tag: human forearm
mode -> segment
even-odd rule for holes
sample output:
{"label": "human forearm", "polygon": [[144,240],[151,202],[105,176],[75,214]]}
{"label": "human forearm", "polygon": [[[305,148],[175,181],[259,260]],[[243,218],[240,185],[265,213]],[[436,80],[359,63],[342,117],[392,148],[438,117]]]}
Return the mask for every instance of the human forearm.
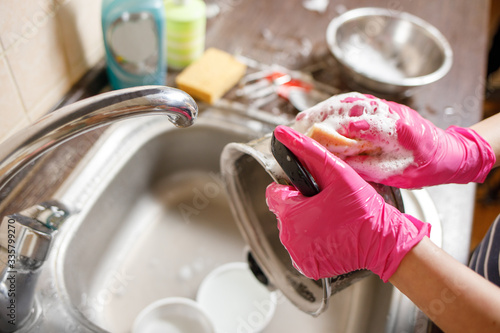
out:
{"label": "human forearm", "polygon": [[428,238],[424,238],[421,242],[414,247],[405,257],[398,268],[389,281],[408,297],[442,329],[446,332],[500,332],[500,289],[457,261],[432,243]]}
{"label": "human forearm", "polygon": [[496,162],[494,168],[500,165],[500,113],[497,114],[492,116],[479,122],[469,128],[474,130],[490,144],[495,154],[496,158]]}

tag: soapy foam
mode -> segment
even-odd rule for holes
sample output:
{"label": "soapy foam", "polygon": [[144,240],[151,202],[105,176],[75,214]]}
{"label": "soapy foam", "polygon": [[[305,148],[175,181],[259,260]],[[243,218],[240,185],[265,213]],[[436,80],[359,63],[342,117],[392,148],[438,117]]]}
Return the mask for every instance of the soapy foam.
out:
{"label": "soapy foam", "polygon": [[[349,164],[360,173],[368,175],[375,181],[380,181],[394,175],[400,174],[415,161],[412,152],[406,149],[399,143],[396,128],[396,123],[400,118],[398,114],[391,111],[388,104],[379,99],[354,92],[335,96],[299,114],[293,126],[296,130],[308,136],[314,124],[321,123],[322,128],[327,127],[331,131],[335,131],[340,135],[359,141],[359,149],[349,149],[341,153],[334,149],[328,149],[333,153],[343,159],[349,158]],[[367,153],[362,148],[366,146],[363,142],[379,148]],[[361,125],[357,126],[352,125],[353,121]]]}

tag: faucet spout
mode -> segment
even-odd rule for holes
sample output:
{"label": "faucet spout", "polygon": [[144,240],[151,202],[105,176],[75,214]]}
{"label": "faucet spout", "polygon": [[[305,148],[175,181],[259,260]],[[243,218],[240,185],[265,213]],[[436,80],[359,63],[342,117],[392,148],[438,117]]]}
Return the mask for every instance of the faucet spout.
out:
{"label": "faucet spout", "polygon": [[[101,126],[126,118],[152,114],[166,115],[173,124],[179,127],[187,127],[193,124],[198,112],[197,105],[189,95],[177,89],[161,86],[146,86],[113,91],[83,100],[54,111],[27,128],[16,134],[0,146],[0,192],[7,182],[28,164],[49,150],[78,135]],[[35,287],[44,261],[48,257],[53,237],[58,227],[65,219],[68,213],[59,202],[47,202],[28,209],[18,214],[10,215],[0,220],[0,306],[3,310],[0,314],[0,332],[12,332],[26,325],[34,310]]]}
{"label": "faucet spout", "polygon": [[0,190],[16,174],[26,165],[47,151],[78,135],[101,126],[123,119],[138,116],[153,114],[166,115],[171,122],[179,127],[187,127],[193,124],[198,112],[197,106],[193,99],[186,93],[177,89],[163,86],[143,86],[108,92],[77,102],[57,110],[47,115],[29,127],[14,135],[0,146]]}

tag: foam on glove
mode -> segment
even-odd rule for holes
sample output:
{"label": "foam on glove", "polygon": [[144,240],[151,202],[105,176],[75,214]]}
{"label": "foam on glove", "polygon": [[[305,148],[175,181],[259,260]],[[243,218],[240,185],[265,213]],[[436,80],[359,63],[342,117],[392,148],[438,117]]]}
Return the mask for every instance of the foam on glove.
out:
{"label": "foam on glove", "polygon": [[[299,114],[296,118],[293,128],[302,133],[316,140],[337,156],[344,160],[355,157],[354,164],[357,171],[371,176],[372,180],[382,180],[394,175],[401,175],[405,169],[414,163],[414,156],[412,151],[404,147],[398,140],[397,124],[400,119],[400,115],[392,111],[388,104],[374,98],[369,98],[365,95],[354,92],[334,96],[323,102]],[[330,138],[326,135],[318,137],[318,127],[325,131],[329,130]],[[351,139],[358,143],[357,145],[351,144],[351,149],[345,149],[346,141]]]}

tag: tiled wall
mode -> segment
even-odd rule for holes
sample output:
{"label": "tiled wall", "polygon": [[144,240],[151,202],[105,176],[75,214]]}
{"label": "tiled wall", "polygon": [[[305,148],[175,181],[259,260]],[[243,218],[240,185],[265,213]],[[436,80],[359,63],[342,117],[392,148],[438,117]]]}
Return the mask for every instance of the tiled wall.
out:
{"label": "tiled wall", "polygon": [[0,0],[0,142],[45,114],[56,104],[79,78],[103,56],[103,48],[100,17],[101,0]]}

